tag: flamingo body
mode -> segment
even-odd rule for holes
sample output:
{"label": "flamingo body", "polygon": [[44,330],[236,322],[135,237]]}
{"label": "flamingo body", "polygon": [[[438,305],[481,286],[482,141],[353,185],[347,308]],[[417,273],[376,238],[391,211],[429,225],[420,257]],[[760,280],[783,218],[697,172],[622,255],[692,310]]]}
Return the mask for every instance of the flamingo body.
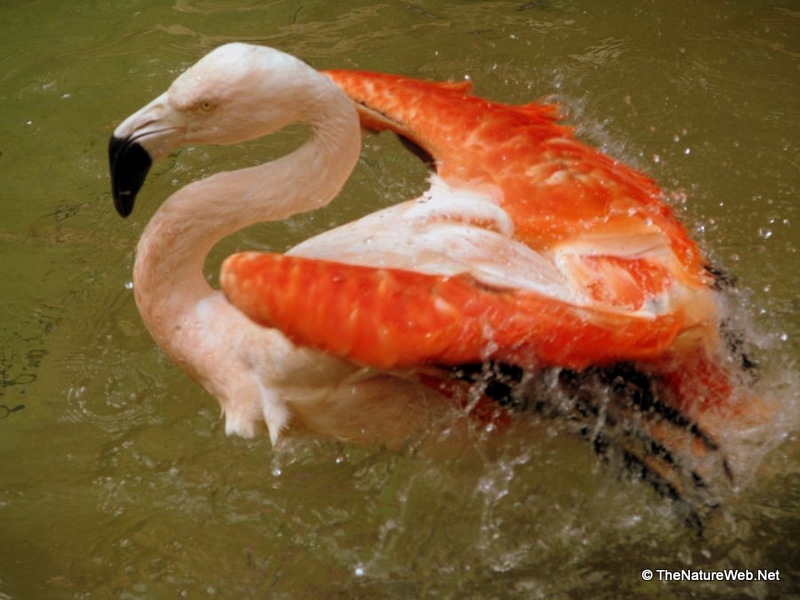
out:
{"label": "flamingo body", "polygon": [[[412,208],[387,208],[392,217],[380,221],[374,216],[320,236],[315,245],[336,238],[336,260],[381,270],[295,262],[268,256],[232,258],[223,267],[222,286],[231,301],[259,323],[278,328],[298,342],[360,363],[382,368],[497,360],[530,369],[555,365],[578,369],[628,360],[653,361],[669,355],[713,352],[716,342],[716,308],[703,258],[650,179],[576,140],[568,128],[556,123],[556,108],[545,105],[510,106],[471,96],[467,84],[440,84],[389,75],[332,70],[327,73],[358,105],[363,126],[391,130],[415,142],[434,158],[440,182]],[[431,267],[425,257],[434,245],[420,240],[424,234],[435,239],[443,258]],[[405,248],[406,260],[386,265],[389,243]],[[377,254],[358,242],[387,238]],[[278,272],[295,274],[278,287],[267,284]],[[476,195],[470,202],[456,203],[450,197],[468,190]],[[421,205],[430,207],[424,220],[408,214]],[[474,246],[488,247],[487,256],[475,256]],[[453,234],[454,222],[464,229]],[[469,240],[465,247],[451,242]],[[414,271],[402,273],[386,266]]]}

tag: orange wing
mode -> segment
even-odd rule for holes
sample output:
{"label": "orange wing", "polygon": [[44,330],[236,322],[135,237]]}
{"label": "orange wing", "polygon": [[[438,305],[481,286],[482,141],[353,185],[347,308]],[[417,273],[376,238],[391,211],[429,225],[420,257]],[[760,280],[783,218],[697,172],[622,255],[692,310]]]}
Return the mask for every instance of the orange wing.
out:
{"label": "orange wing", "polygon": [[[544,105],[509,106],[469,96],[465,86],[445,86],[395,76],[341,71],[328,73],[368,114],[378,113],[383,120],[365,119],[375,127],[391,128],[423,147],[436,159],[438,173],[452,185],[495,186],[499,190],[498,199],[515,224],[515,237],[537,250],[547,250],[579,240],[612,239],[623,245],[625,239],[656,232],[667,237],[673,255],[666,261],[637,256],[622,257],[606,254],[602,247],[594,249],[588,257],[572,261],[574,279],[597,304],[635,310],[678,285],[693,291],[683,297],[707,293],[707,279],[701,254],[667,206],[653,181],[574,139],[571,130],[555,123],[556,107]],[[702,321],[713,326],[714,315],[698,314],[688,317],[687,329]]]}
{"label": "orange wing", "polygon": [[558,112],[555,106],[534,104],[511,106],[471,96],[468,85],[431,83],[398,76],[352,71],[328,71],[328,75],[361,107],[363,124],[374,129],[391,129],[420,145],[436,160],[438,173],[448,182],[468,186],[495,185],[501,193],[498,199],[517,227],[517,236],[534,248],[540,249],[596,231],[624,232],[626,223],[644,223],[666,233],[689,278],[704,283],[703,262],[695,245],[664,202],[661,192],[652,180],[575,139],[570,128],[557,124]]}
{"label": "orange wing", "polygon": [[587,307],[578,307],[537,294],[486,287],[468,275],[444,277],[396,269],[380,269],[269,253],[240,253],[225,260],[221,284],[231,302],[261,325],[280,328],[293,341],[362,363],[386,369],[432,364],[455,365],[480,362],[491,359],[529,368],[557,365],[579,369],[630,359],[651,359],[661,355],[672,344],[678,329],[674,316],[636,318]]}

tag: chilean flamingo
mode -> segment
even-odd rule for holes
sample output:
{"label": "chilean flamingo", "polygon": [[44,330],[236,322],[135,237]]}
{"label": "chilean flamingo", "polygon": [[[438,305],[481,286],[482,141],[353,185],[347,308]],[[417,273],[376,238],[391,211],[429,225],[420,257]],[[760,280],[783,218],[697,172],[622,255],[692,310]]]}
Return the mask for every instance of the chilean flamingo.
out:
{"label": "chilean flamingo", "polygon": [[[651,424],[648,434],[671,445],[675,423],[692,432],[682,443],[703,455],[717,448],[714,441],[690,424],[713,412],[738,410],[727,404],[733,389],[718,354],[717,312],[711,271],[651,180],[577,141],[568,128],[557,124],[553,106],[508,106],[470,96],[467,84],[436,84],[394,76],[342,71],[320,74],[294,58],[265,47],[231,43],[212,52],[180,76],[168,90],[117,126],[109,147],[115,207],[127,217],[152,162],[180,145],[200,143],[231,144],[268,134],[298,120],[310,124],[311,138],[295,152],[265,165],[215,175],[186,186],[163,203],[141,236],[134,271],[135,297],[144,322],[163,351],[218,399],[226,418],[226,432],[252,436],[265,423],[274,444],[290,425],[349,439],[401,439],[426,420],[450,388],[441,368],[495,361],[528,372],[561,367],[574,374],[621,364],[658,381],[658,405],[679,414]],[[222,237],[255,222],[278,219],[327,204],[339,191],[359,154],[359,115],[364,126],[395,131],[434,157],[437,173],[427,194],[305,241],[284,255],[244,253],[227,258],[220,277],[225,296],[208,285],[202,271],[207,252]]]}

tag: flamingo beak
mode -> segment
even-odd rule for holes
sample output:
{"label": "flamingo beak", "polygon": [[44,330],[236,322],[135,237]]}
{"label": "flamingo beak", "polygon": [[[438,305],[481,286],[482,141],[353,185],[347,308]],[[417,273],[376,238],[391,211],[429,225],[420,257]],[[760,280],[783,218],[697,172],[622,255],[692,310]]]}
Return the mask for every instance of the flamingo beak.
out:
{"label": "flamingo beak", "polygon": [[115,208],[122,217],[126,217],[132,212],[137,194],[143,185],[152,164],[151,155],[132,137],[120,138],[112,135],[109,144],[109,158],[112,190],[112,194]]}
{"label": "flamingo beak", "polygon": [[112,134],[109,144],[109,161],[114,204],[117,211],[122,217],[126,217],[132,212],[137,194],[142,187],[153,162],[163,157],[172,149],[184,143],[186,127],[182,113],[173,109],[165,92],[123,121]]}

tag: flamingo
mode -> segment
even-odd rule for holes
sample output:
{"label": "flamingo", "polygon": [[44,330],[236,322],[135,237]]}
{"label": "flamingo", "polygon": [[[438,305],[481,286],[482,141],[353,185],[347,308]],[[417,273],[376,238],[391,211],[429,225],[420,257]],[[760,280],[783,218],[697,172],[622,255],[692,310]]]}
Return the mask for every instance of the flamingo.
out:
{"label": "flamingo", "polygon": [[[658,403],[679,414],[652,424],[649,433],[662,441],[676,437],[665,430],[676,423],[692,432],[685,444],[704,455],[717,448],[707,434],[687,425],[711,413],[732,411],[732,383],[720,354],[713,272],[650,179],[576,140],[570,129],[558,123],[555,107],[535,104],[510,106],[472,96],[466,83],[430,83],[403,77],[351,71],[318,72],[293,57],[268,47],[236,43],[218,47],[177,78],[166,92],[120,123],[108,146],[116,211],[127,217],[153,161],[186,144],[233,144],[269,134],[299,120],[310,125],[310,138],[293,153],[260,166],[216,174],[178,189],[156,212],[140,238],[134,269],[134,296],[145,325],[165,354],[207,389],[220,403],[227,433],[252,437],[265,426],[274,445],[288,429],[308,430],[350,440],[400,440],[425,423],[453,392],[449,372],[468,372],[469,365],[495,363],[534,373],[556,368],[575,374],[622,365],[652,376],[660,387]],[[243,252],[227,258],[220,273],[222,291],[211,289],[203,274],[204,260],[215,242],[244,226],[322,207],[336,196],[358,159],[361,127],[393,130],[432,157],[436,168],[429,190],[417,199],[395,205],[309,239],[284,254]]]}

